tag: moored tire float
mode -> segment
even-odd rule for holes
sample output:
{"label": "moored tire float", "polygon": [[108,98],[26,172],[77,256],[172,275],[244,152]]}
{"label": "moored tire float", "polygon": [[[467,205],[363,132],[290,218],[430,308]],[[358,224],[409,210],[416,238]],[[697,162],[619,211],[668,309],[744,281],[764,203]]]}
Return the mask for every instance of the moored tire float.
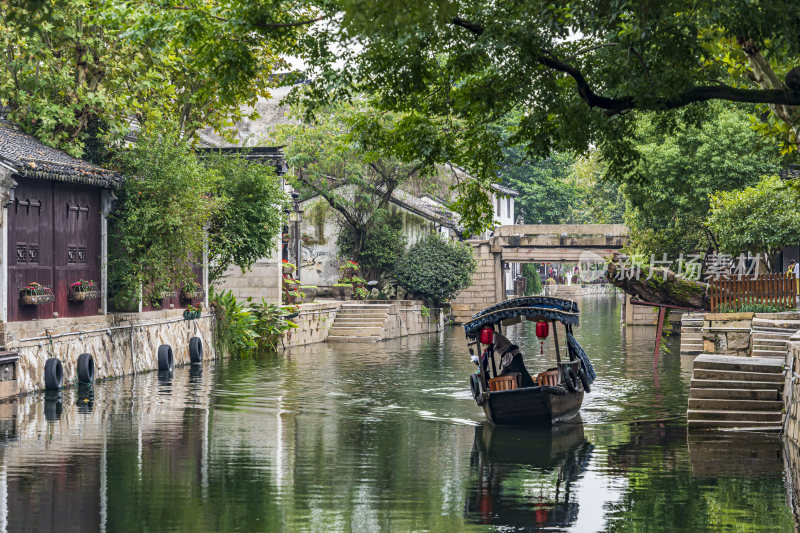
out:
{"label": "moored tire float", "polygon": [[62,388],[63,384],[63,369],[61,361],[57,358],[50,358],[46,360],[44,368],[44,382],[46,390],[57,390]]}
{"label": "moored tire float", "polygon": [[95,378],[95,366],[92,355],[84,353],[79,356],[77,363],[77,372],[78,382],[85,385],[92,384]]}
{"label": "moored tire float", "polygon": [[201,337],[192,337],[189,342],[189,351],[190,359],[191,363],[196,364],[202,362],[203,354],[203,343]]}
{"label": "moored tire float", "polygon": [[165,344],[159,346],[157,354],[158,370],[161,371],[167,371],[171,372],[173,369],[173,351],[170,345]]}

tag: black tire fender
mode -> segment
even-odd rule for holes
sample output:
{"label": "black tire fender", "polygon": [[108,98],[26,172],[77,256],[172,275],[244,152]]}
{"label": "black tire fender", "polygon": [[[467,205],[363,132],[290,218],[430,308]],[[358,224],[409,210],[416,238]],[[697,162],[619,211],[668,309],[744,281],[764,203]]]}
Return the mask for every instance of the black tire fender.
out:
{"label": "black tire fender", "polygon": [[478,402],[481,395],[480,385],[480,381],[479,377],[476,373],[470,374],[470,382],[471,392],[473,397],[476,402]]}
{"label": "black tire fender", "polygon": [[165,344],[159,346],[157,354],[158,364],[158,371],[173,371],[173,351],[170,345]]}
{"label": "black tire fender", "polygon": [[190,360],[192,364],[201,363],[203,358],[203,343],[201,337],[192,337],[189,342],[189,350]]}
{"label": "black tire fender", "polygon": [[63,369],[61,361],[57,358],[50,358],[46,360],[44,371],[44,382],[46,390],[57,390],[62,388],[63,384]]}
{"label": "black tire fender", "polygon": [[591,389],[589,381],[583,369],[581,368],[578,372],[578,377],[583,387],[584,392],[586,393],[590,393]]}
{"label": "black tire fender", "polygon": [[92,355],[84,353],[79,355],[77,363],[77,373],[79,384],[92,384],[95,378],[95,366]]}
{"label": "black tire fender", "polygon": [[562,379],[567,389],[571,392],[577,392],[579,382],[578,378],[569,366],[564,366],[562,373]]}

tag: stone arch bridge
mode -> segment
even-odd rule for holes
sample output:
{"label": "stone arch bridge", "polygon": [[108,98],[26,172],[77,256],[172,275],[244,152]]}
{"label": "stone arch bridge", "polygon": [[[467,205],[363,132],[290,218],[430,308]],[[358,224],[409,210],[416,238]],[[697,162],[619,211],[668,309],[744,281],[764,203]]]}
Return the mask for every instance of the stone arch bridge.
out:
{"label": "stone arch bridge", "polygon": [[478,269],[472,286],[461,292],[452,304],[453,316],[456,322],[465,322],[476,312],[488,306],[506,299],[505,282],[505,263],[552,262],[578,263],[584,253],[591,252],[606,259],[628,243],[628,229],[625,225],[580,224],[576,225],[505,225],[497,228],[493,236],[486,240],[469,240],[478,263]]}

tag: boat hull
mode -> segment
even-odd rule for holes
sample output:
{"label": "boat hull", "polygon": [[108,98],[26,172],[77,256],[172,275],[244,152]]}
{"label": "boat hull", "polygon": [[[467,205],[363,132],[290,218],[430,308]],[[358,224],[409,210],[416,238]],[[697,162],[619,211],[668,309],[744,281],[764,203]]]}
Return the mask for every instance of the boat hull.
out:
{"label": "boat hull", "polygon": [[584,394],[582,390],[561,395],[553,393],[538,386],[525,388],[491,392],[483,405],[484,412],[491,423],[497,425],[554,425],[569,420],[577,415],[582,404]]}

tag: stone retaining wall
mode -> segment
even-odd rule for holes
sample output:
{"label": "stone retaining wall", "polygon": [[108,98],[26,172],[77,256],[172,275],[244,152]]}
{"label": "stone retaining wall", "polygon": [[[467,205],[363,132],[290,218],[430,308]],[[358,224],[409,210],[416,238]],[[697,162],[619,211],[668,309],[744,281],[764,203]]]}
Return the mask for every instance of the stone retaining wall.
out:
{"label": "stone retaining wall", "polygon": [[[422,315],[423,302],[414,300],[402,300],[398,301],[381,301],[376,303],[385,304],[392,304],[382,331],[381,340],[412,335],[442,331],[444,327],[444,314],[441,309],[430,309],[427,317]],[[283,339],[283,347],[287,348],[326,341],[331,326],[345,301],[332,300],[298,305],[299,313],[297,317],[291,320],[299,326],[286,332]],[[351,301],[348,303],[359,303]]]}
{"label": "stone retaining wall", "polygon": [[55,356],[62,361],[65,384],[77,380],[76,367],[78,356],[84,352],[93,355],[96,367],[96,379],[104,379],[157,369],[157,350],[161,344],[170,344],[173,350],[175,366],[189,363],[189,339],[195,336],[202,338],[205,358],[216,357],[212,341],[213,317],[207,314],[197,320],[185,321],[182,316],[183,310],[164,310],[135,314],[114,314],[64,319],[53,319],[7,323],[0,325],[0,337],[6,350],[19,352],[20,356],[17,366],[17,377],[20,393],[27,393],[44,388],[43,375],[45,360]]}
{"label": "stone retaining wall", "polygon": [[800,373],[800,331],[792,336],[788,344],[786,363],[786,378],[784,387],[785,425],[785,434],[796,443],[800,444],[800,379],[796,378]]}
{"label": "stone retaining wall", "polygon": [[707,353],[738,356],[750,356],[750,338],[754,313],[706,313],[703,324],[703,353]]}
{"label": "stone retaining wall", "polygon": [[285,332],[283,338],[283,344],[285,348],[315,343],[324,342],[327,338],[329,330],[343,302],[339,301],[332,301],[328,302],[299,304],[299,315],[291,320],[299,327]]}
{"label": "stone retaining wall", "polygon": [[477,270],[473,277],[473,284],[460,292],[451,304],[452,317],[455,322],[462,323],[469,321],[472,315],[485,308],[498,302],[497,294],[499,281],[496,272],[500,271],[499,264],[500,260],[499,253],[493,253],[488,241],[467,241],[472,246],[473,254],[477,261]]}

